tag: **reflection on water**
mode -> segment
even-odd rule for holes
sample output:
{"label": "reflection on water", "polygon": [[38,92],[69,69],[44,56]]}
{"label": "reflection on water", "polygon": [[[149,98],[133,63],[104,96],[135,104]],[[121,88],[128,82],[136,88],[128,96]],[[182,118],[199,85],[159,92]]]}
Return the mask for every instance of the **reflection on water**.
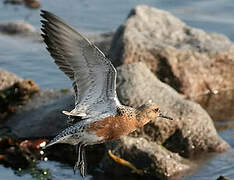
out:
{"label": "reflection on water", "polygon": [[190,176],[183,178],[183,180],[216,180],[220,175],[228,177],[232,179],[234,178],[234,165],[233,161],[234,157],[234,151],[232,148],[231,150],[227,152],[216,156],[209,160],[211,161],[207,162],[205,163],[207,164],[203,164],[200,170],[194,174]]}
{"label": "reflection on water", "polygon": [[232,179],[234,178],[234,149],[233,151],[234,143],[233,139],[234,137],[234,90],[228,90],[222,91],[222,90],[214,94],[209,94],[195,98],[194,100],[200,104],[207,111],[214,121],[215,126],[219,133],[222,138],[229,143],[232,148],[229,151],[222,154],[219,154],[210,159],[209,161],[202,165],[202,167],[195,173],[191,176],[184,178],[184,180],[195,180],[200,179],[205,180],[216,179],[222,175],[228,177]]}
{"label": "reflection on water", "polygon": [[[23,180],[21,179],[28,180],[34,179],[47,180],[51,179],[62,180],[82,180],[81,176],[78,174],[76,174],[74,175],[72,167],[71,167],[67,165],[56,162],[49,161],[51,162],[47,163],[49,162],[40,161],[37,165],[38,166],[27,170],[15,171],[14,171],[10,168],[6,168],[2,166],[0,166],[0,179],[3,180],[12,180],[10,179],[19,180],[17,179]],[[91,177],[89,176],[85,179],[89,180]],[[44,173],[47,172],[48,174]]]}
{"label": "reflection on water", "polygon": [[[132,8],[139,4],[146,4],[168,10],[191,26],[201,28],[209,32],[217,32],[225,34],[232,40],[234,40],[234,22],[233,17],[234,1],[230,0],[225,0],[221,1],[217,0],[210,1],[210,0],[120,0],[101,0],[97,1],[89,0],[55,0],[51,1],[45,0],[41,0],[42,8],[51,11],[62,17],[81,31],[86,32],[102,32],[111,31],[117,28],[123,22],[130,10]],[[31,41],[7,36],[0,35],[0,67],[15,73],[24,78],[31,78],[42,88],[54,88],[58,89],[71,87],[70,82],[61,71],[57,69],[56,65],[52,61],[43,44],[36,43]],[[215,121],[215,124],[218,130],[222,130],[218,133],[234,148],[234,130],[234,91],[224,91],[214,95],[210,95],[196,99],[208,112]],[[200,179],[205,180],[216,179],[221,175],[234,179],[234,153],[232,149],[230,151],[216,156],[210,159],[195,173],[188,177],[185,177],[184,180],[195,180]],[[20,6],[4,5],[1,0],[0,5],[0,21],[24,20],[30,23],[39,29],[40,23],[39,10],[30,10]],[[71,167],[59,163],[48,161],[50,162],[40,162],[39,165],[42,169],[50,169],[52,175],[52,179],[81,179],[80,175],[74,175]],[[11,169],[0,166],[0,179],[32,179],[31,175],[27,173],[22,175],[22,177],[16,175]]]}
{"label": "reflection on water", "polygon": [[221,90],[214,94],[209,94],[202,96],[200,96],[194,99],[197,102],[205,109],[214,121],[215,126],[221,136],[233,147],[234,147],[234,143],[232,139],[234,138],[234,90]]}
{"label": "reflection on water", "polygon": [[214,93],[216,94],[212,93],[205,95],[197,97],[194,99],[193,100],[199,103],[207,111],[214,121],[223,122],[230,121],[234,121],[234,90],[221,90]]}

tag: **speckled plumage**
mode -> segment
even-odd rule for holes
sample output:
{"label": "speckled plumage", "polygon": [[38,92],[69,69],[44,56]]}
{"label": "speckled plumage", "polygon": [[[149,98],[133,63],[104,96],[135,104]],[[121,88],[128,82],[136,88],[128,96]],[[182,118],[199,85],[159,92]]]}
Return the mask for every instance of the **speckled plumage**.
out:
{"label": "speckled plumage", "polygon": [[78,159],[74,167],[74,173],[79,167],[84,178],[85,174],[86,167],[84,151],[84,146],[100,143],[117,139],[124,135],[126,135],[138,128],[143,126],[151,120],[157,117],[165,117],[160,114],[158,107],[151,103],[142,106],[136,109],[121,105],[116,94],[116,70],[106,56],[92,43],[58,17],[46,11],[42,11],[41,16],[46,20],[42,20],[42,36],[47,46],[47,50],[48,50],[58,66],[73,82],[73,87],[75,94],[75,107],[71,112],[63,111],[63,113],[69,116],[69,122],[71,125],[56,136],[46,147],[50,146],[57,143],[66,143],[74,145],[77,145],[77,149]]}

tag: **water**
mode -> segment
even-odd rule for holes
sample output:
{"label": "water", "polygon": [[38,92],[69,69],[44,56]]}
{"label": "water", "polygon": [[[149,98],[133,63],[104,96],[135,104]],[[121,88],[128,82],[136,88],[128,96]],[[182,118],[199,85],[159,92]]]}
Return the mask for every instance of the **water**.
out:
{"label": "water", "polygon": [[[25,170],[18,171],[14,171],[9,168],[8,168],[1,166],[0,167],[0,179],[3,180],[7,179],[10,180],[28,180],[35,179],[46,180],[50,179],[63,180],[72,180],[83,179],[78,175],[80,174],[76,174],[74,175],[73,169],[69,166],[61,163],[52,161],[48,162],[45,162],[41,161],[37,166],[35,169]],[[91,179],[91,176],[87,176],[86,179],[87,180]],[[48,173],[43,173],[43,172],[47,172]]]}
{"label": "water", "polygon": [[228,177],[233,180],[234,176],[234,166],[233,162],[234,156],[234,151],[232,150],[214,157],[204,164],[195,172],[190,176],[183,178],[183,180],[216,180],[220,175]]}
{"label": "water", "polygon": [[[60,16],[68,22],[83,32],[103,32],[115,30],[125,19],[130,10],[138,4],[146,4],[167,10],[184,21],[191,26],[201,28],[210,32],[217,32],[225,34],[232,40],[234,40],[234,23],[233,16],[234,2],[230,0],[223,1],[215,0],[198,0],[194,1],[190,0],[122,0],[115,1],[115,0],[60,0],[49,1],[45,0],[41,0],[42,8],[50,11]],[[0,35],[0,67],[15,73],[24,78],[32,78],[41,88],[54,88],[58,89],[71,87],[70,83],[63,73],[59,71],[46,51],[44,45],[25,40],[22,40]],[[40,10],[32,10],[28,9],[23,6],[19,6],[5,5],[0,2],[0,21],[23,20],[27,21],[39,29],[41,25],[40,22]]]}
{"label": "water", "polygon": [[[234,41],[234,21],[233,17],[234,7],[234,1],[230,0],[195,0],[197,1],[189,0],[117,0],[55,0],[51,1],[45,0],[41,0],[42,8],[50,11],[60,16],[68,22],[83,32],[90,32],[94,33],[112,31],[116,29],[125,19],[131,9],[140,4],[145,4],[167,10],[191,26],[203,29],[209,32],[216,32],[224,34]],[[42,88],[53,88],[58,89],[71,87],[69,80],[55,65],[50,57],[43,44],[34,42],[29,39],[22,39],[4,35],[0,35],[0,67],[15,73],[24,78],[31,78]],[[216,156],[208,161],[198,170],[190,176],[184,178],[184,180],[191,179],[217,179],[218,176],[223,175],[234,179],[234,153],[231,149],[230,151]],[[40,11],[27,9],[23,6],[4,5],[1,0],[0,5],[0,21],[24,20],[30,23],[38,29],[40,28]],[[48,168],[52,170],[52,178],[57,179],[76,179],[79,177],[73,174],[71,167],[67,167],[59,163],[51,162],[41,162],[39,165],[43,168]],[[31,179],[32,175],[27,174],[17,177],[11,169],[0,166],[0,179]],[[233,148],[233,128],[228,128],[220,131],[219,133]],[[232,122],[222,122],[216,122],[217,127],[221,125],[228,125]]]}

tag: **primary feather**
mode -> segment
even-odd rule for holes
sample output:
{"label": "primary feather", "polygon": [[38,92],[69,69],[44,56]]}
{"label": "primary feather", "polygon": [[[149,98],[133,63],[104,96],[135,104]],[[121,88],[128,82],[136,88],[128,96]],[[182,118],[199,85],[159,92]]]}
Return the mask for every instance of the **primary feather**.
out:
{"label": "primary feather", "polygon": [[75,108],[70,112],[64,112],[68,115],[77,116],[96,116],[99,111],[106,112],[110,112],[110,109],[115,112],[116,107],[119,103],[116,93],[116,70],[106,56],[92,43],[73,28],[68,25],[58,17],[46,11],[41,10],[42,14],[40,15],[46,20],[42,20],[42,34],[48,50],[58,66],[73,82],[73,86],[75,93]]}

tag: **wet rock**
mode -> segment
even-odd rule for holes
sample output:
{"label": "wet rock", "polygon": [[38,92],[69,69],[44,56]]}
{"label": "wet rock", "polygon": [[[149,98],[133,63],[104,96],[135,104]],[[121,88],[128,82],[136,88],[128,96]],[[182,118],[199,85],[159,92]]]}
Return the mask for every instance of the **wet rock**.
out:
{"label": "wet rock", "polygon": [[152,72],[154,72],[161,81],[165,82],[180,92],[189,97],[192,97],[212,91],[234,87],[234,46],[225,36],[214,33],[207,33],[199,29],[189,27],[186,24],[169,13],[165,11],[145,6],[138,6],[131,11],[125,23],[119,27],[113,39],[109,54],[115,66],[123,64],[128,64],[134,62],[141,61],[145,62]]}
{"label": "wet rock", "polygon": [[2,69],[0,69],[0,90],[6,89],[13,85],[15,83],[24,80],[13,73],[6,71]]}
{"label": "wet rock", "polygon": [[39,91],[40,89],[36,83],[30,79],[26,79],[19,82],[17,82],[10,87],[6,89],[3,90],[7,92],[8,97],[5,98],[9,99],[10,97],[10,99],[15,101],[20,100],[26,100],[35,93]]}
{"label": "wet rock", "polygon": [[35,0],[24,0],[24,5],[25,3],[26,7],[33,9],[41,8],[39,7],[41,6],[39,1]]}
{"label": "wet rock", "polygon": [[43,140],[38,140],[30,141],[28,140],[20,141],[16,139],[6,138],[1,138],[0,141],[0,163],[4,165],[4,166],[11,167],[14,169],[19,169],[19,168],[23,169],[28,167],[29,165],[33,163],[33,160],[38,159],[42,159],[41,148],[40,144],[44,142],[48,142],[48,139],[47,141]]}
{"label": "wet rock", "polygon": [[41,6],[39,1],[35,0],[5,0],[4,3],[5,4],[19,5],[23,5],[23,4],[27,7],[32,9],[36,9],[40,7]]}
{"label": "wet rock", "polygon": [[39,31],[34,27],[26,22],[22,21],[13,21],[11,22],[0,22],[0,33],[8,35],[12,35],[17,36],[15,35],[22,37],[33,37],[35,40],[40,41],[41,41],[40,31]]}
{"label": "wet rock", "polygon": [[217,180],[232,180],[230,178],[223,176],[219,176],[221,177],[217,178]]}
{"label": "wet rock", "polygon": [[[22,104],[34,94],[39,91],[39,88],[35,82],[29,79],[25,79],[25,80],[17,79],[20,81],[14,83],[13,85],[6,88],[0,90],[0,119],[4,119],[15,111],[16,107],[17,106]],[[8,82],[13,82],[17,80],[16,76],[15,78],[12,74],[8,73],[10,74],[4,73],[6,74],[0,74],[2,75],[10,75],[9,78]],[[7,79],[8,76],[6,76],[3,78],[3,84],[6,84],[2,86],[10,85],[9,84],[4,81],[5,77]]]}
{"label": "wet rock", "polygon": [[[140,170],[144,172],[142,176],[156,176],[161,179],[168,177],[173,177],[181,175],[187,173],[194,164],[191,162],[180,156],[176,153],[171,152],[161,145],[147,139],[143,137],[139,137],[135,138],[135,137],[126,136],[121,138],[120,142],[115,144],[109,142],[106,146],[107,149],[111,149],[114,154],[130,162]],[[120,176],[130,175],[130,169],[119,164],[113,161],[107,153],[106,154],[102,162],[102,167],[105,171],[106,174],[114,174]]]}
{"label": "wet rock", "polygon": [[[112,150],[113,153],[130,161],[138,168],[146,170],[151,173],[150,175],[162,178],[173,177],[189,170],[194,165],[187,160],[197,155],[200,156],[209,152],[222,152],[227,150],[229,146],[226,142],[219,137],[215,129],[212,121],[208,114],[202,109],[200,105],[185,99],[184,97],[176,92],[172,88],[158,80],[152,72],[142,63],[132,63],[134,64],[125,65],[118,68],[117,87],[117,92],[120,100],[123,104],[135,107],[150,100],[158,104],[162,112],[167,115],[173,117],[173,121],[157,118],[146,125],[142,128],[137,130],[128,136],[121,139],[120,143],[111,143],[107,144],[106,148]],[[106,155],[101,164],[105,172],[114,173],[118,174],[119,172],[126,173],[126,169],[117,164]]]}
{"label": "wet rock", "polygon": [[36,161],[38,159],[40,160],[47,159],[47,157],[44,157],[44,151],[41,150],[41,144],[42,144],[49,141],[47,140],[27,140],[21,141],[16,139],[6,138],[1,138],[0,141],[0,164],[4,165],[6,167],[10,167],[15,170],[15,173],[20,176],[20,175],[24,175],[25,173],[29,173],[33,178],[40,179],[51,179],[50,173],[47,169],[43,169],[39,166],[38,165]]}

